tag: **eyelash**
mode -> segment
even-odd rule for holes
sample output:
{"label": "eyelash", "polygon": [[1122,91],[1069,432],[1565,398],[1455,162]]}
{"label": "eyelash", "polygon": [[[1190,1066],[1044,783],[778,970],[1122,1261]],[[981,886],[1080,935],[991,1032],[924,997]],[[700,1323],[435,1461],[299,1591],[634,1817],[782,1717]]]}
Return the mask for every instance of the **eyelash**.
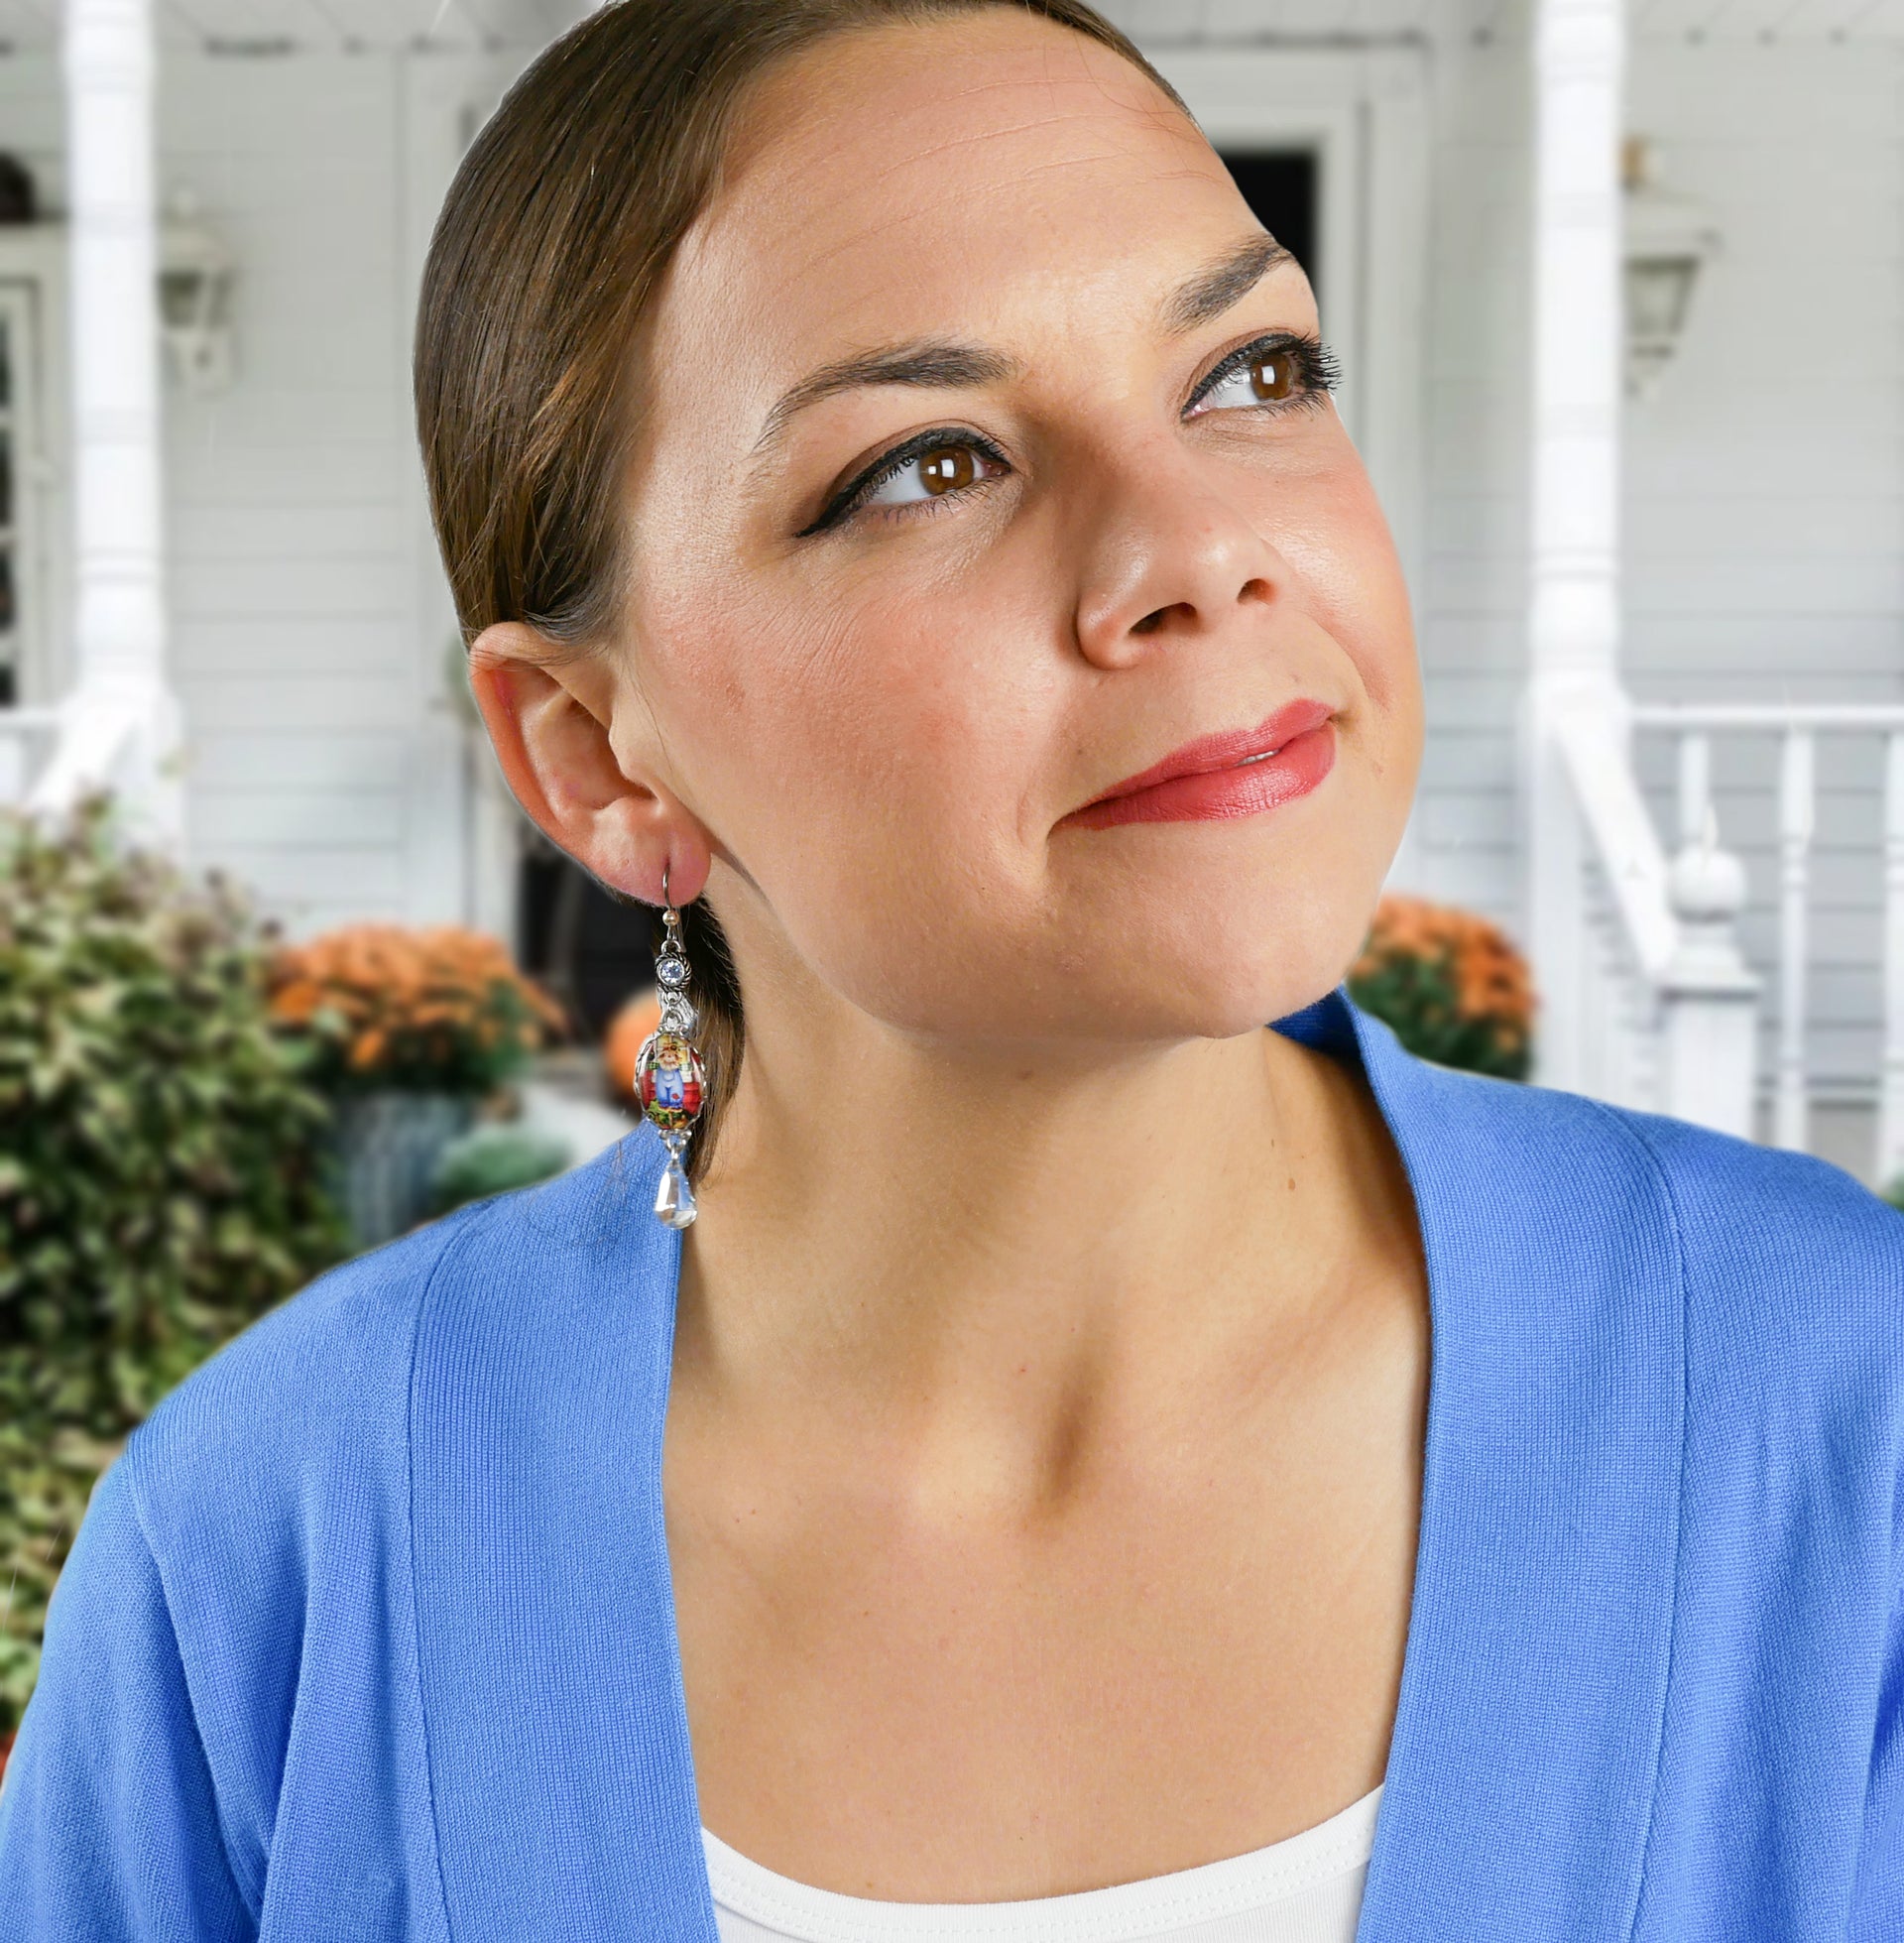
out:
{"label": "eyelash", "polygon": [[1290,355],[1296,364],[1297,388],[1288,399],[1263,402],[1257,409],[1273,412],[1297,409],[1315,409],[1341,382],[1340,366],[1334,352],[1312,335],[1275,331],[1232,351],[1199,382],[1184,410],[1191,411],[1226,379],[1255,363],[1277,355]]}
{"label": "eyelash", "polygon": [[[1275,331],[1233,350],[1199,382],[1183,409],[1186,416],[1225,380],[1250,364],[1275,355],[1292,355],[1297,368],[1297,388],[1288,398],[1242,408],[1271,415],[1316,408],[1341,382],[1340,366],[1333,352],[1315,336]],[[934,451],[964,447],[1009,470],[1011,464],[996,444],[967,427],[941,426],[917,433],[878,458],[837,493],[814,522],[794,537],[803,539],[823,533],[850,518],[870,495],[916,459]],[[976,488],[967,486],[959,493],[884,509],[900,518],[935,513],[951,498],[961,498]]]}

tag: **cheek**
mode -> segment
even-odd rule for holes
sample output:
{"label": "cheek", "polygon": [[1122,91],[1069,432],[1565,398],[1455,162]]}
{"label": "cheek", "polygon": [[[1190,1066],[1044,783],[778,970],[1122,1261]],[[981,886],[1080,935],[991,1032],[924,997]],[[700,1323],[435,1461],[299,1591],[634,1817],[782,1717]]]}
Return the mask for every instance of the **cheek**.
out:
{"label": "cheek", "polygon": [[1301,579],[1306,606],[1353,664],[1368,704],[1360,726],[1371,760],[1403,789],[1411,789],[1419,760],[1422,731],[1422,690],[1409,599],[1388,527],[1365,472],[1358,465],[1308,501],[1305,520],[1275,535],[1279,549]]}
{"label": "cheek", "polygon": [[789,922],[831,879],[903,900],[931,882],[936,861],[957,855],[1006,880],[1030,871],[1033,819],[1024,814],[1028,789],[1042,771],[1057,700],[1055,680],[1024,653],[1024,628],[1010,624],[997,588],[978,596],[967,582],[883,588],[869,576],[864,584],[738,595],[714,612],[700,599],[691,629],[686,614],[659,617],[653,697],[692,787],[692,806]]}

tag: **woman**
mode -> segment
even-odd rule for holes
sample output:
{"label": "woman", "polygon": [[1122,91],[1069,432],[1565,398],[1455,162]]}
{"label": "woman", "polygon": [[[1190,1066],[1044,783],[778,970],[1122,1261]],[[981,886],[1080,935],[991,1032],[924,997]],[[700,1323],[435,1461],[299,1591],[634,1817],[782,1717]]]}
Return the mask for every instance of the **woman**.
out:
{"label": "woman", "polygon": [[692,1187],[650,1130],[578,1176],[466,1212],[337,1272],[248,1331],[169,1397],[100,1486],[53,1607],[44,1671],[0,1805],[0,1932],[25,1938],[735,1938],[1872,1939],[1904,1935],[1904,1660],[1897,1554],[1904,1427],[1904,1229],[1842,1174],[1676,1125],[1422,1065],[1339,992],[1406,816],[1422,727],[1407,608],[1388,534],[1338,415],[1310,290],[1156,75],[1078,0],[629,0],[596,13],[532,67],[468,155],[437,230],[417,333],[418,412],[436,518],[496,754],[524,809],[609,888],[685,911],[700,1115],[661,1102]]}

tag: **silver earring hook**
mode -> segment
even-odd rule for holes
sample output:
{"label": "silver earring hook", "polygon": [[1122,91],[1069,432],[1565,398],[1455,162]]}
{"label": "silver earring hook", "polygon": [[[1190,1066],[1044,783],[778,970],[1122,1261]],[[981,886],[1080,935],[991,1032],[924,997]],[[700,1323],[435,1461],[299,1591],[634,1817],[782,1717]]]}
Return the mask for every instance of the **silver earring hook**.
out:
{"label": "silver earring hook", "polygon": [[664,861],[662,876],[662,892],[664,908],[671,909],[671,900],[669,896],[669,868],[668,863]]}

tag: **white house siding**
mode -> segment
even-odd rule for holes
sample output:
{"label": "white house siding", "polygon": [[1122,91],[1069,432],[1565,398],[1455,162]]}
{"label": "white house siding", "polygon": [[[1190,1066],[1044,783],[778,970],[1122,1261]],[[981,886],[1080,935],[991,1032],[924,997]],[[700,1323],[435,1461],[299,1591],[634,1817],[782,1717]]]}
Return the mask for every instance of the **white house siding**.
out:
{"label": "white house siding", "polygon": [[170,395],[167,430],[173,657],[191,738],[191,843],[198,858],[230,869],[302,928],[350,917],[460,916],[463,893],[455,845],[462,815],[439,663],[449,624],[428,582],[407,371],[412,275],[406,112],[412,61],[461,58],[380,54],[238,58],[185,54],[168,60],[160,97],[165,181],[191,188],[236,255],[240,381],[220,396]]}
{"label": "white house siding", "polygon": [[1425,894],[1480,910],[1517,931],[1520,900],[1515,725],[1526,666],[1531,280],[1530,59],[1523,19],[1511,16],[1443,38],[1436,51],[1427,414],[1426,553],[1416,597],[1428,724],[1418,817],[1418,886]]}

